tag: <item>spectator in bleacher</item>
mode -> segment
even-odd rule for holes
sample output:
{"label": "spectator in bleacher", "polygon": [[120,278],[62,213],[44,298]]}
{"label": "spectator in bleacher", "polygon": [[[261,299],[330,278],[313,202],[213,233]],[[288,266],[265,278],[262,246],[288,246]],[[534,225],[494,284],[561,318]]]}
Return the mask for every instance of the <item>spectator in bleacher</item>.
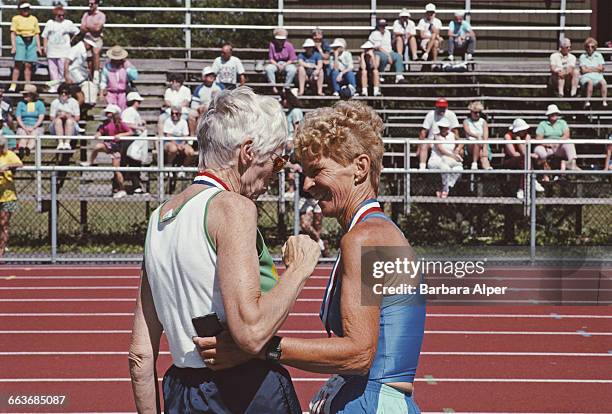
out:
{"label": "spectator in bleacher", "polygon": [[[77,131],[78,124],[80,117],[80,109],[78,101],[70,96],[70,91],[68,85],[62,83],[58,89],[58,97],[51,103],[50,110],[50,121],[49,130],[51,135],[68,136],[75,136]],[[57,150],[71,150],[70,138],[62,138],[57,140]]]}
{"label": "spectator in bleacher", "polygon": [[177,107],[181,108],[183,119],[188,120],[190,111],[189,109],[192,99],[191,89],[184,85],[184,78],[182,74],[173,72],[169,72],[168,77],[169,87],[165,90],[164,97],[164,106],[162,107],[157,127],[158,136],[164,136],[163,130],[165,121],[170,117],[170,109],[173,107]]}
{"label": "spectator in bleacher", "polygon": [[187,122],[181,118],[181,107],[173,107],[171,110],[171,116],[164,122],[164,136],[175,138],[174,140],[166,141],[164,147],[164,157],[166,165],[173,166],[178,156],[182,161],[182,165],[186,167],[192,166],[195,159],[195,152],[192,145],[192,140],[186,140],[190,135],[189,128]]}
{"label": "spectator in bleacher", "polygon": [[[504,139],[508,141],[504,147],[505,156],[502,165],[503,169],[525,170],[526,145],[523,143],[517,143],[512,141],[521,140],[530,140],[529,128],[530,128],[526,121],[520,118],[516,118],[513,122],[509,129],[504,136]],[[520,200],[524,200],[524,192],[525,176],[521,174],[519,187],[515,196]],[[536,180],[535,185],[535,191],[542,192],[546,189]]]}
{"label": "spectator in bleacher", "polygon": [[38,59],[38,55],[42,55],[43,51],[41,47],[40,36],[40,29],[38,19],[34,16],[30,14],[30,3],[24,2],[18,5],[19,14],[14,16],[11,21],[10,31],[11,37],[11,54],[14,55],[14,66],[12,72],[12,82],[9,89],[10,92],[15,92],[17,88],[16,82],[19,80],[21,70],[23,69],[25,82],[31,82],[33,64],[37,63]]}
{"label": "spectator in bleacher", "polygon": [[11,215],[18,209],[16,188],[14,182],[13,173],[15,169],[22,167],[22,163],[15,153],[9,150],[6,136],[0,136],[0,258],[3,257],[9,238],[9,227]]}
{"label": "spectator in bleacher", "polygon": [[[147,137],[146,123],[142,118],[138,110],[143,98],[139,93],[134,91],[127,94],[127,103],[128,107],[121,113],[121,119],[124,124],[132,130],[134,136],[143,137]],[[146,158],[148,151],[148,142],[141,140],[121,140],[121,166],[137,167],[141,167]],[[124,177],[132,182],[132,190],[133,194],[147,194],[141,185],[139,172],[127,172]],[[137,145],[140,150],[140,160],[130,156],[130,146]]]}
{"label": "spectator in bleacher", "polygon": [[353,88],[354,94],[356,90],[356,80],[355,78],[353,58],[351,52],[346,49],[346,41],[342,38],[336,38],[331,45],[332,51],[329,61],[329,77],[331,81],[334,96],[339,96],[341,86],[348,85]]}
{"label": "spectator in bleacher", "polygon": [[3,118],[0,118],[0,136],[5,137],[6,137],[7,141],[7,149],[12,150],[14,150],[17,146],[17,141],[14,137],[14,133],[6,124]]}
{"label": "spectator in bleacher", "polygon": [[62,5],[58,5],[53,10],[54,19],[48,20],[42,33],[43,45],[47,58],[50,81],[48,84],[50,93],[56,93],[59,85],[64,81],[64,62],[71,50],[71,38],[79,33],[79,29],[72,21],[65,18],[65,11]]}
{"label": "spectator in bleacher", "polygon": [[[487,140],[489,137],[489,127],[487,121],[482,115],[484,108],[483,104],[479,101],[474,101],[467,107],[471,114],[464,120],[463,127],[466,138],[470,140]],[[471,170],[478,170],[478,161],[479,159],[483,169],[487,170],[492,169],[489,160],[489,144],[473,144],[468,146],[468,150],[472,155]]]}
{"label": "spectator in bleacher", "polygon": [[13,128],[13,106],[12,101],[8,97],[4,97],[4,93],[6,88],[6,84],[0,83],[0,118],[4,121],[5,125],[9,127],[9,128]]}
{"label": "spectator in bleacher", "polygon": [[559,97],[564,97],[566,81],[571,84],[571,96],[574,97],[577,93],[579,78],[579,72],[576,66],[576,57],[570,53],[571,47],[571,41],[567,38],[561,38],[559,50],[550,55],[550,61],[551,81],[553,86],[556,90]]}
{"label": "spectator in bleacher", "polygon": [[103,45],[103,30],[106,19],[105,14],[98,9],[99,0],[88,0],[89,10],[83,14],[81,21],[80,29],[85,35],[85,39],[91,39],[95,45],[92,54],[92,66],[93,80],[95,84],[99,84],[100,78],[100,55]]}
{"label": "spectator in bleacher", "polygon": [[[448,109],[448,101],[443,98],[439,98],[435,103],[435,109],[428,112],[423,122],[421,130],[420,129],[419,139],[434,139],[435,135],[439,134],[438,124],[441,119],[446,119],[450,126],[451,131],[455,137],[459,137],[459,123],[456,114],[452,111]],[[428,154],[432,144],[423,144],[419,146],[417,151],[419,155],[419,169],[424,170],[426,167]],[[463,149],[463,145],[459,145],[458,148]]]}
{"label": "spectator in bleacher", "polygon": [[369,81],[371,80],[373,87],[373,96],[381,96],[380,85],[380,75],[378,70],[380,58],[374,52],[374,44],[368,40],[368,41],[361,45],[362,52],[360,56],[360,72],[361,94],[363,96],[368,96]]}
{"label": "spectator in bleacher", "polygon": [[120,107],[123,112],[127,107],[126,96],[127,92],[130,88],[130,84],[138,78],[138,71],[131,62],[127,60],[128,52],[120,46],[116,45],[109,49],[105,54],[110,60],[102,67],[100,83],[100,92],[108,104],[114,104]]}
{"label": "spectator in bleacher", "polygon": [[213,62],[212,69],[216,75],[217,81],[223,85],[225,89],[233,89],[238,86],[242,86],[246,83],[245,70],[240,59],[232,55],[233,51],[233,47],[231,43],[227,42],[222,45],[221,52],[221,56],[217,57]]}
{"label": "spectator in bleacher", "polygon": [[604,168],[602,169],[612,171],[612,132],[608,137],[608,139],[610,143],[606,147],[606,155],[604,163]]}
{"label": "spectator in bleacher", "polygon": [[202,114],[206,112],[215,95],[224,89],[224,84],[217,82],[214,68],[206,66],[202,71],[202,83],[197,86],[192,97],[191,105],[191,109],[189,113],[188,122],[189,130],[191,136],[195,136],[196,129],[198,120]]}
{"label": "spectator in bleacher", "polygon": [[417,34],[415,22],[410,19],[411,15],[407,9],[402,9],[399,14],[399,19],[395,20],[393,24],[393,33],[395,37],[394,43],[395,49],[399,55],[406,60],[408,59],[408,48],[412,59],[414,61],[418,60],[417,51],[417,41],[416,36]]}
{"label": "spectator in bleacher", "polygon": [[[117,105],[109,104],[104,110],[106,118],[104,122],[100,125],[95,135],[96,138],[103,137],[113,137],[112,140],[105,140],[96,144],[90,155],[89,161],[80,163],[83,166],[89,166],[94,164],[98,154],[102,152],[109,154],[112,160],[112,167],[121,167],[121,137],[127,137],[133,135],[132,129],[125,124],[121,119],[121,110]],[[127,195],[125,188],[123,174],[119,171],[114,172],[114,179],[113,198],[121,198]]]}
{"label": "spectator in bleacher", "polygon": [[88,52],[94,48],[95,43],[92,39],[86,38],[84,40],[80,41],[71,48],[64,62],[64,78],[66,83],[71,84],[80,85],[84,82],[90,79],[90,74],[87,61],[88,57]]}
{"label": "spectator in bleacher", "polygon": [[302,46],[305,52],[301,52],[298,56],[298,83],[299,87],[298,92],[298,97],[304,94],[306,82],[316,85],[317,91],[317,95],[323,96],[323,91],[322,93],[324,76],[323,71],[323,59],[319,52],[315,50],[315,44],[313,40],[307,37]]}
{"label": "spectator in bleacher", "polygon": [[404,68],[403,57],[392,49],[391,32],[386,28],[387,24],[386,19],[378,19],[377,21],[375,30],[371,32],[368,39],[374,45],[374,52],[379,58],[378,72],[381,73],[385,71],[387,64],[390,64],[395,74],[395,84],[404,81],[404,76],[402,75]]}
{"label": "spectator in bleacher", "polygon": [[[560,113],[559,108],[554,103],[548,106],[546,113],[547,120],[540,122],[536,131],[536,140],[557,139],[570,140],[570,129],[566,121],[560,117]],[[581,170],[577,165],[577,157],[575,145],[570,143],[564,144],[549,144],[543,143],[535,147],[534,152],[540,164],[544,164],[551,156],[555,156],[561,159],[561,170],[568,168],[571,170]]]}
{"label": "spectator in bleacher", "polygon": [[328,64],[329,59],[331,55],[332,49],[330,44],[328,40],[324,38],[324,34],[322,30],[318,27],[312,30],[311,37],[315,44],[315,50],[321,55],[323,59],[323,63],[324,67]]}
{"label": "spectator in bleacher", "polygon": [[274,94],[279,92],[276,86],[276,74],[285,74],[284,88],[289,89],[293,84],[297,71],[296,65],[297,58],[294,46],[287,39],[288,33],[286,29],[280,27],[275,29],[273,33],[274,39],[270,42],[268,54],[269,62],[264,69],[266,73],[268,82],[274,85],[272,89]]}
{"label": "spectator in bleacher", "polygon": [[457,49],[465,50],[465,60],[467,61],[472,60],[475,48],[476,38],[475,33],[468,21],[464,19],[465,13],[464,11],[459,11],[454,14],[455,18],[449,23],[448,36],[448,57],[450,61],[454,61],[454,54]]}
{"label": "spectator in bleacher", "polygon": [[422,55],[422,60],[427,61],[431,55],[433,61],[436,61],[438,57],[438,53],[442,40],[440,32],[442,28],[442,22],[436,16],[436,6],[430,2],[425,8],[425,17],[421,18],[416,28],[419,34],[420,42],[420,47],[424,53]]}
{"label": "spectator in bleacher", "polygon": [[26,84],[22,92],[23,99],[17,105],[15,115],[18,127],[17,131],[17,135],[28,136],[32,138],[19,138],[19,158],[22,159],[30,155],[31,151],[35,148],[37,137],[43,136],[43,130],[42,125],[45,117],[46,111],[44,103],[38,98],[38,94],[36,86],[31,84]]}
{"label": "spectator in bleacher", "polygon": [[[433,145],[431,156],[428,161],[427,166],[430,169],[436,169],[460,171],[464,169],[462,165],[463,159],[461,156],[462,146],[454,143],[444,142],[447,141],[452,141],[459,138],[451,131],[452,125],[447,118],[441,118],[436,124],[436,128],[438,132],[434,135],[434,140],[443,142]],[[459,173],[441,173],[442,185],[441,190],[436,192],[436,195],[441,198],[447,198],[451,187],[452,189],[462,174]]]}
{"label": "spectator in bleacher", "polygon": [[585,102],[585,108],[590,108],[590,100],[592,97],[594,87],[599,85],[603,101],[602,104],[604,107],[608,107],[607,100],[607,83],[603,75],[605,62],[602,54],[596,51],[598,44],[594,38],[590,37],[585,40],[584,45],[586,53],[581,54],[579,61],[579,66],[581,74],[580,80],[580,84],[586,88],[587,98],[587,102]]}

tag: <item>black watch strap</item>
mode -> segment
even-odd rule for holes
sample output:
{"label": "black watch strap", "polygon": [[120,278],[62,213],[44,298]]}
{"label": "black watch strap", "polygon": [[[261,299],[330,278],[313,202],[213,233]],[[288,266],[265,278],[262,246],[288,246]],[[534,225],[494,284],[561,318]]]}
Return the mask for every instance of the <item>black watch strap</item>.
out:
{"label": "black watch strap", "polygon": [[282,337],[278,336],[274,336],[268,343],[266,347],[265,356],[266,360],[271,361],[279,361],[281,357],[282,352],[281,347],[281,343]]}

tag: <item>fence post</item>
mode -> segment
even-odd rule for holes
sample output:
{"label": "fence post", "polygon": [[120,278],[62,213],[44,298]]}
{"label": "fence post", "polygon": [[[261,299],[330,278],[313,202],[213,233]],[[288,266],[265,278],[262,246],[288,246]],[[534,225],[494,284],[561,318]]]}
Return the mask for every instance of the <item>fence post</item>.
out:
{"label": "fence post", "polygon": [[376,21],[377,17],[376,15],[377,7],[377,0],[371,0],[371,26],[374,27],[376,26]]}
{"label": "fence post", "polygon": [[559,41],[566,36],[564,32],[566,24],[566,18],[567,0],[561,0],[560,3],[560,7],[559,24],[560,28],[559,35]]}
{"label": "fence post", "polygon": [[410,193],[411,189],[410,184],[411,179],[410,178],[410,174],[408,171],[410,168],[410,146],[407,141],[404,146],[404,155],[405,163],[404,161],[405,171],[405,187],[404,189],[405,193],[404,208],[404,214],[407,215],[410,213]]}
{"label": "fence post", "polygon": [[50,221],[51,255],[51,262],[56,264],[57,258],[57,224],[58,219],[57,202],[57,172],[52,170],[51,175],[51,200],[50,213],[51,217]]}
{"label": "fence post", "polygon": [[531,211],[530,216],[530,258],[532,262],[536,260],[536,190],[535,186],[536,178],[536,173],[535,175],[532,170],[530,173],[530,181],[531,185],[530,198],[531,203],[530,208]]}
{"label": "fence post", "polygon": [[3,42],[3,37],[2,26],[1,24],[3,20],[2,9],[3,11],[3,6],[4,4],[2,0],[0,0],[0,57],[3,56],[3,48],[2,50]]}
{"label": "fence post", "polygon": [[471,0],[465,0],[465,18],[469,23],[471,19]]}
{"label": "fence post", "polygon": [[163,173],[164,165],[164,141],[162,136],[159,136],[157,142],[158,150],[157,148],[158,174],[158,202],[161,203],[164,201],[164,171]]}
{"label": "fence post", "polygon": [[300,231],[300,210],[299,206],[300,196],[300,173],[295,172],[295,176],[294,180],[295,184],[294,199],[294,225],[293,234],[298,235]]}
{"label": "fence post", "polygon": [[191,6],[191,0],[185,0],[185,9],[186,7],[185,16],[185,25],[187,26],[185,30],[185,40],[186,56],[185,54],[187,60],[191,60],[191,50],[192,44],[191,33],[192,15],[190,10]]}
{"label": "fence post", "polygon": [[283,12],[284,14],[284,0],[278,0],[278,6],[277,25],[278,27],[282,27],[284,24],[284,17]]}
{"label": "fence post", "polygon": [[42,138],[38,135],[35,140],[35,165],[37,170],[36,173],[36,188],[37,192],[36,194],[37,208],[37,212],[42,212],[42,171],[41,173],[42,155],[41,144]]}

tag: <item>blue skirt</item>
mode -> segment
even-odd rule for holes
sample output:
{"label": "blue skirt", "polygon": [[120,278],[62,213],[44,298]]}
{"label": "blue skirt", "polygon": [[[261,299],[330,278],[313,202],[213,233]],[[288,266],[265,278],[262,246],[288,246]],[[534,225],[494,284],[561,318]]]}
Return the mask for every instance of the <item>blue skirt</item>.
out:
{"label": "blue skirt", "polygon": [[285,368],[278,364],[260,360],[252,360],[244,364],[224,371],[215,371],[205,368],[179,368],[173,365],[167,371],[163,380],[164,412],[170,414],[186,414],[197,413],[216,414],[220,413],[243,414],[259,414],[263,413],[276,414],[301,414],[302,411],[289,374]]}

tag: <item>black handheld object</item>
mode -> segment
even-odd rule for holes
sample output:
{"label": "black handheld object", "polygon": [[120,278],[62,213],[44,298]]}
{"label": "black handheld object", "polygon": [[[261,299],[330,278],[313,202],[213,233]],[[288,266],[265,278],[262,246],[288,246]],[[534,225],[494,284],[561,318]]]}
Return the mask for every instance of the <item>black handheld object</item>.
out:
{"label": "black handheld object", "polygon": [[198,336],[201,337],[210,337],[215,336],[222,332],[224,329],[219,320],[218,315],[214,312],[204,316],[196,317],[191,320]]}

